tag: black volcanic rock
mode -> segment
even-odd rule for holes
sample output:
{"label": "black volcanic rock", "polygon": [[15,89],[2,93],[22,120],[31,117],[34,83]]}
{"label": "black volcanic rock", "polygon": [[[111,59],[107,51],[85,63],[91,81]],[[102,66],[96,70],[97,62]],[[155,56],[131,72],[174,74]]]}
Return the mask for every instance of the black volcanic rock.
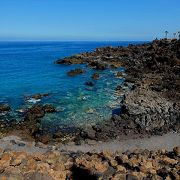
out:
{"label": "black volcanic rock", "polygon": [[69,77],[70,76],[74,76],[85,73],[85,70],[78,68],[80,69],[75,69],[70,71],[67,73]]}
{"label": "black volcanic rock", "polygon": [[44,109],[45,113],[52,113],[56,112],[56,110],[54,106],[49,104],[43,106],[43,111]]}
{"label": "black volcanic rock", "polygon": [[89,63],[89,66],[97,70],[103,70],[107,69],[107,65],[101,62],[97,61],[92,61],[94,62]]}
{"label": "black volcanic rock", "polygon": [[[81,56],[88,65],[90,67],[97,70],[103,70],[108,68],[106,67],[125,67],[127,74],[124,85],[117,86],[116,91],[124,93],[124,86],[129,86],[129,91],[125,93],[125,98],[122,102],[121,106],[126,107],[126,111],[121,112],[118,119],[117,117],[105,122],[97,124],[100,131],[96,131],[96,138],[100,140],[117,137],[120,135],[141,134],[147,133],[154,134],[161,134],[171,130],[179,131],[180,129],[180,76],[180,41],[174,40],[173,41],[167,40],[156,40],[151,43],[136,45],[130,45],[127,47],[119,47],[111,48],[113,47],[99,48],[93,52],[81,54]],[[91,78],[96,79],[95,74]],[[120,72],[118,76],[123,76]]]}
{"label": "black volcanic rock", "polygon": [[79,56],[73,56],[71,57],[67,57],[63,59],[60,59],[56,61],[56,64],[64,64],[68,65],[73,64],[83,64],[84,63],[83,59]]}

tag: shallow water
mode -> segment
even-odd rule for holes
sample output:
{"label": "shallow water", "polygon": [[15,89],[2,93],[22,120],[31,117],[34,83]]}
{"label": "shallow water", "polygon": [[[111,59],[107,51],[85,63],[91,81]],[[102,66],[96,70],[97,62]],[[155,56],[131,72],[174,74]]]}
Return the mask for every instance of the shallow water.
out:
{"label": "shallow water", "polygon": [[[32,103],[25,102],[24,97],[37,93],[50,93],[50,96],[43,99],[42,103],[53,103],[57,108],[62,110],[62,112],[46,115],[43,120],[43,123],[49,126],[66,125],[79,126],[88,123],[94,123],[106,119],[110,117],[113,109],[119,107],[119,103],[121,98],[114,95],[115,91],[114,90],[117,85],[123,83],[123,79],[115,78],[115,74],[117,70],[112,70],[98,71],[101,77],[99,81],[94,81],[95,85],[93,88],[89,87],[84,84],[86,81],[90,80],[91,75],[97,71],[89,69],[84,65],[73,65],[67,66],[54,64],[55,60],[78,53],[83,52],[91,51],[98,47],[109,46],[126,46],[129,44],[136,44],[142,42],[0,42],[0,102],[8,103],[13,107],[14,113],[16,109],[24,108],[32,106]],[[85,74],[74,77],[67,77],[67,71],[78,67],[84,68],[87,72]],[[122,71],[125,69],[121,68],[118,70]]]}

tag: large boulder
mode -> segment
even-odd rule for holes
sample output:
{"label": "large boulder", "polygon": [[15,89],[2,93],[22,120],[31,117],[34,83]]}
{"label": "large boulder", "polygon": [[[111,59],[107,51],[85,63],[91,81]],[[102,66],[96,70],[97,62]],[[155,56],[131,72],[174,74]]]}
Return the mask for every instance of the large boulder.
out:
{"label": "large boulder", "polygon": [[[24,119],[24,120],[21,125],[23,125],[21,126],[28,130],[31,136],[36,137],[36,139],[40,138],[38,136],[39,133],[40,135],[40,130],[41,118],[43,118],[44,117],[46,113],[52,113],[56,112],[56,110],[52,105],[46,104],[48,105],[35,105],[30,108],[26,113]],[[41,134],[40,136],[42,136]]]}
{"label": "large boulder", "polygon": [[39,118],[42,118],[45,114],[44,110],[42,105],[34,105],[34,106],[30,108],[27,112],[25,116],[25,121],[33,121]]}
{"label": "large boulder", "polygon": [[96,131],[91,127],[93,126],[89,126],[84,128],[83,128],[80,133],[80,136],[84,139],[90,139],[94,140],[96,137]]}
{"label": "large boulder", "polygon": [[45,114],[44,110],[42,105],[34,105],[33,107],[28,110],[25,116],[23,126],[24,124],[24,128],[28,129],[29,133],[33,136],[39,131],[40,125],[40,118],[42,118]]}

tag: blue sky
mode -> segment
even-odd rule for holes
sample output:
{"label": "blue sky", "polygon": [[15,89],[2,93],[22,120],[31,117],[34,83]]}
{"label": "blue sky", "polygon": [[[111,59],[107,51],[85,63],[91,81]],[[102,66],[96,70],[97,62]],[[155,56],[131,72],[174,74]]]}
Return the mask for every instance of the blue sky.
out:
{"label": "blue sky", "polygon": [[0,40],[118,40],[150,40],[157,37],[159,38],[163,36],[163,32],[167,29],[170,33],[169,36],[174,32],[180,31],[180,0],[105,0],[0,0]]}

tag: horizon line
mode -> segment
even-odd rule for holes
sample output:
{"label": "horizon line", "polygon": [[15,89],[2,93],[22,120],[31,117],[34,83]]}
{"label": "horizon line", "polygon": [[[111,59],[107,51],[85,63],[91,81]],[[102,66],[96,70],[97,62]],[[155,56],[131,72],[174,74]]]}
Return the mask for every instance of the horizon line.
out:
{"label": "horizon line", "polygon": [[153,41],[152,39],[150,40],[146,39],[148,40],[132,40],[134,39],[130,40],[94,40],[96,39],[90,40],[55,40],[51,39],[53,40],[42,39],[38,40],[40,39],[36,39],[30,40],[31,39],[24,40],[18,39],[20,40],[1,40],[0,38],[0,42],[36,42],[34,41],[41,42],[144,42]]}

